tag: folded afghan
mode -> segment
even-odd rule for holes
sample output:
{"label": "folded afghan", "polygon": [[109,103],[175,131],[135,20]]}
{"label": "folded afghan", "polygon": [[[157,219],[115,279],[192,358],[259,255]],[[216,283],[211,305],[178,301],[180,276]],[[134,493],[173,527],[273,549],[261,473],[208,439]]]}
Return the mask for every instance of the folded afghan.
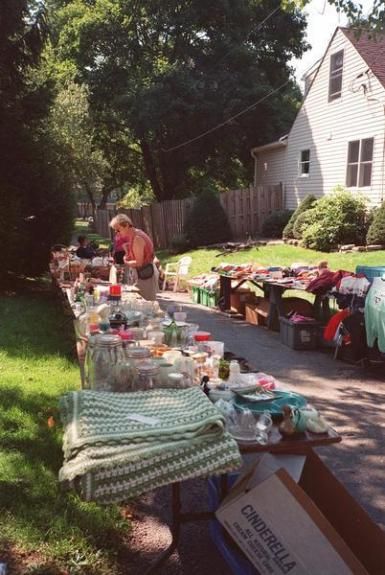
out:
{"label": "folded afghan", "polygon": [[238,468],[241,463],[238,446],[229,434],[224,431],[224,418],[198,387],[186,389],[163,389],[121,394],[83,390],[66,394],[60,399],[60,411],[65,430],[63,443],[64,463],[59,473],[59,481],[71,482],[85,500],[93,500],[103,503],[118,502],[141,494],[157,487],[185,479],[223,473]]}

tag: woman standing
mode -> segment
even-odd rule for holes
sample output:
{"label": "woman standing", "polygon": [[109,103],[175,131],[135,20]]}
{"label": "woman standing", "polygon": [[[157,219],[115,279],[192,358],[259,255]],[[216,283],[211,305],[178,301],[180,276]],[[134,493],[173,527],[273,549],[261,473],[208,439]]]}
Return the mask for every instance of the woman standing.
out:
{"label": "woman standing", "polygon": [[137,283],[140,293],[145,300],[155,300],[158,289],[158,272],[154,262],[154,247],[151,238],[143,231],[134,227],[130,218],[124,214],[118,214],[110,221],[110,226],[115,232],[119,234],[119,243],[123,246],[125,252],[124,261],[125,265],[135,270],[137,274]]}

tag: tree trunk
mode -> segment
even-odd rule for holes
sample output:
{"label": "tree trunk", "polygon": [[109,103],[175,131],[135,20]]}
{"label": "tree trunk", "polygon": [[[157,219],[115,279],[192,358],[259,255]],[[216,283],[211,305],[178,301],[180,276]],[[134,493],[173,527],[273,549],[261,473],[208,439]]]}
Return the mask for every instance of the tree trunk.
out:
{"label": "tree trunk", "polygon": [[92,208],[93,213],[96,209],[96,202],[90,186],[89,186],[87,181],[83,179],[82,183],[83,185],[89,200],[92,207]]}
{"label": "tree trunk", "polygon": [[113,190],[108,188],[103,190],[101,199],[98,207],[101,209],[105,209],[106,204],[109,196]]}
{"label": "tree trunk", "polygon": [[165,194],[159,181],[155,164],[153,156],[149,145],[143,137],[140,140],[140,144],[143,156],[143,159],[145,170],[155,196],[158,201],[165,199]]}

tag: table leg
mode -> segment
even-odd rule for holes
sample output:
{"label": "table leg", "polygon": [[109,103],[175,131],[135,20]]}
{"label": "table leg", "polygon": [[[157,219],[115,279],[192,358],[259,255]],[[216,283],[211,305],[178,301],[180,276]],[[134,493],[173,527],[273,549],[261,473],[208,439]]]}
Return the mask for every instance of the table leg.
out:
{"label": "table leg", "polygon": [[322,323],[327,323],[330,318],[330,312],[329,297],[326,295],[316,295],[313,306],[314,306],[314,310],[315,318]]}
{"label": "table leg", "polygon": [[144,575],[149,575],[155,571],[170,557],[177,547],[179,541],[181,522],[181,502],[180,483],[178,482],[172,484],[172,520],[171,529],[172,539],[170,545],[161,553],[144,573]]}
{"label": "table leg", "polygon": [[231,306],[231,278],[220,275],[220,291],[219,306],[222,311],[230,310]]}
{"label": "table leg", "polygon": [[279,330],[279,317],[284,314],[284,309],[282,299],[282,295],[285,289],[280,286],[274,285],[273,284],[269,286],[269,313],[267,319],[267,325],[268,329],[275,330]]}
{"label": "table leg", "polygon": [[186,522],[192,522],[202,520],[210,520],[214,518],[214,512],[210,511],[192,512],[182,512],[181,489],[180,481],[172,484],[172,516],[171,529],[172,539],[170,544],[155,560],[144,573],[144,575],[149,575],[156,571],[172,554],[177,547],[179,541],[181,525]]}

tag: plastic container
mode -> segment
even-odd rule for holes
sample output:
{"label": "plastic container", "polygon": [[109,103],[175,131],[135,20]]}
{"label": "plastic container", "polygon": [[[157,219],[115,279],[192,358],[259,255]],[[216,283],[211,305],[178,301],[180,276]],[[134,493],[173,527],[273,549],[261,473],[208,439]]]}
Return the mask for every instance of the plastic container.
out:
{"label": "plastic container", "polygon": [[200,304],[206,306],[208,305],[208,292],[206,288],[200,288]]}
{"label": "plastic container", "polygon": [[219,294],[217,292],[213,292],[207,291],[206,299],[207,303],[206,305],[211,308],[213,308],[217,307],[219,298]]}
{"label": "plastic container", "polygon": [[372,282],[372,280],[376,277],[381,277],[384,273],[385,275],[385,266],[369,266],[358,265],[356,268],[355,273],[358,274],[364,274],[368,280],[368,281]]}
{"label": "plastic container", "polygon": [[194,303],[200,304],[201,302],[201,288],[196,286],[192,286],[192,289],[191,298]]}
{"label": "plastic container", "polygon": [[296,323],[282,316],[280,318],[280,339],[282,343],[296,350],[315,350],[319,345],[320,323],[315,321],[313,322],[300,322]]}
{"label": "plastic container", "polygon": [[[211,521],[209,526],[211,538],[234,574],[239,575],[256,575],[256,569],[252,564],[239,549],[218,521],[215,519]],[[208,480],[208,487],[209,507],[213,512],[220,506],[220,478],[211,476]],[[230,488],[234,483],[238,477],[238,473],[231,473],[227,475],[227,487]]]}
{"label": "plastic container", "polygon": [[193,339],[197,342],[202,342],[207,341],[211,339],[211,334],[210,332],[202,331],[196,331],[193,336]]}

